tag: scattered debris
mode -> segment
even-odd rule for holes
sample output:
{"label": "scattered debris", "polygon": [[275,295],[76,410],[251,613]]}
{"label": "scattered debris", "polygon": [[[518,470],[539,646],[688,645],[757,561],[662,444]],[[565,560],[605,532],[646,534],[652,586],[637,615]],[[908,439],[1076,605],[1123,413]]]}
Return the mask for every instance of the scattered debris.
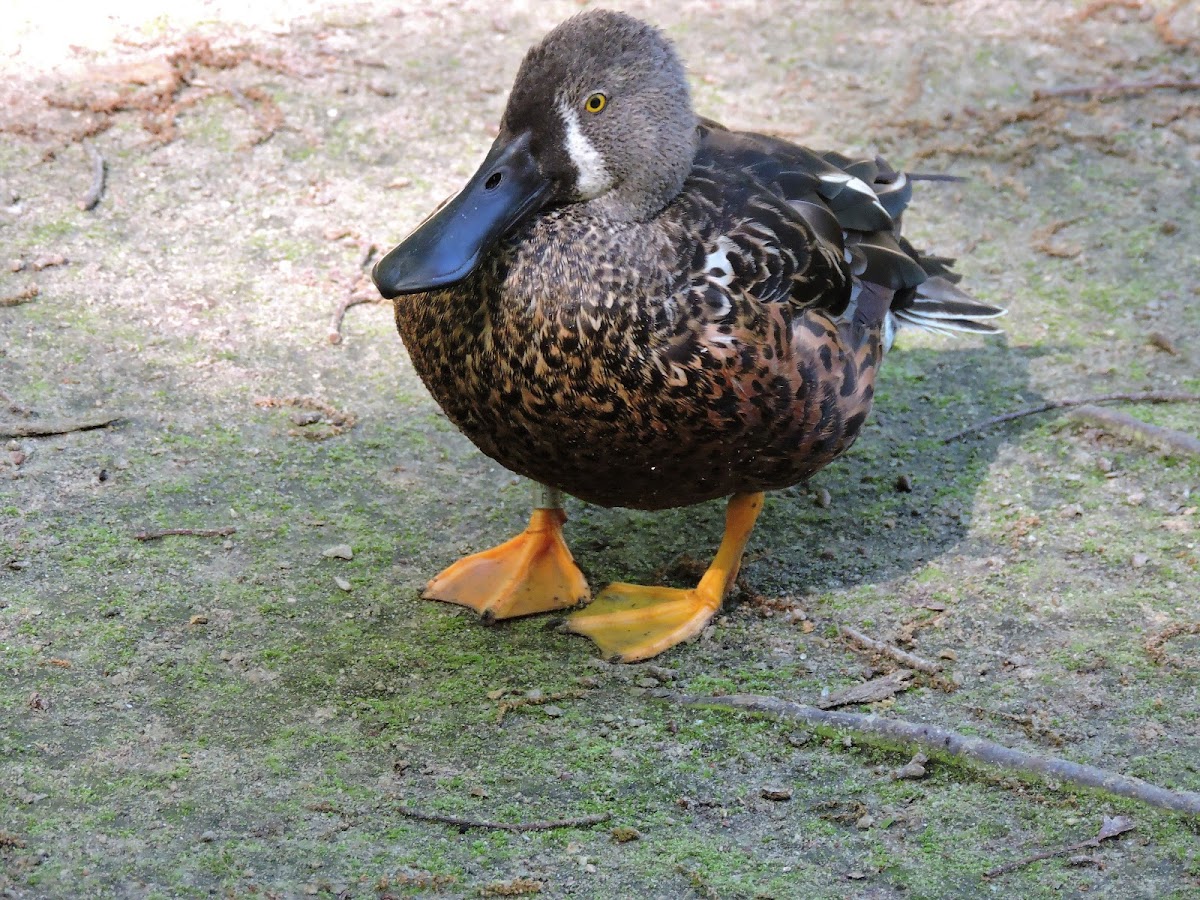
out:
{"label": "scattered debris", "polygon": [[23,849],[27,847],[26,841],[14,835],[4,831],[0,831],[0,848],[8,848]]}
{"label": "scattered debris", "polygon": [[1164,648],[1166,642],[1181,635],[1200,635],[1200,621],[1189,623],[1174,623],[1151,637],[1143,644],[1143,648],[1155,663],[1161,666],[1172,665],[1181,668],[1196,668],[1197,664],[1194,656],[1190,663],[1181,657],[1167,653]]}
{"label": "scattered debris", "polygon": [[68,261],[66,257],[60,254],[48,254],[37,257],[29,266],[35,271],[41,271],[50,268],[66,265]]}
{"label": "scattered debris", "polygon": [[0,308],[17,306],[35,299],[40,293],[39,285],[31,284],[14,294],[2,297],[0,297]]}
{"label": "scattered debris", "polygon": [[929,661],[893,646],[873,639],[852,628],[841,626],[839,632],[843,638],[881,655],[889,657],[905,666],[931,675],[940,673],[943,668],[940,664]]}
{"label": "scattered debris", "polygon": [[92,181],[89,190],[79,202],[78,206],[81,211],[89,211],[95,208],[103,197],[106,179],[106,162],[90,141],[85,139],[80,142],[92,165]]}
{"label": "scattered debris", "polygon": [[791,801],[794,792],[790,788],[769,786],[761,788],[760,794],[762,798],[771,801],[778,802]]}
{"label": "scattered debris", "polygon": [[1082,217],[1076,217],[1071,219],[1055,221],[1041,228],[1036,229],[1032,234],[1032,245],[1033,249],[1046,255],[1057,258],[1070,259],[1077,257],[1083,252],[1082,246],[1075,244],[1064,244],[1051,242],[1051,238],[1060,231],[1080,221]]}
{"label": "scattered debris", "polygon": [[469,829],[498,830],[516,833],[574,828],[585,828],[606,822],[611,818],[611,814],[605,813],[566,819],[515,823],[496,822],[463,818],[423,812],[404,806],[395,806],[393,811],[404,817],[423,821],[454,826],[464,830]]}
{"label": "scattered debris", "polygon": [[141,532],[133,536],[136,540],[145,542],[171,536],[225,537],[236,533],[238,529],[232,525],[213,529],[194,529],[190,528],[170,529],[148,532]]}
{"label": "scattered debris", "polygon": [[[552,703],[559,700],[574,699],[584,696],[584,692],[580,690],[571,690],[547,694],[536,691],[529,691],[526,695],[503,701],[498,708],[496,724],[500,725],[508,713],[517,709],[527,706],[538,706]],[[498,699],[498,697],[493,697],[489,694],[491,699]]]}
{"label": "scattered debris", "polygon": [[508,881],[491,883],[480,889],[480,895],[485,896],[519,896],[540,893],[544,886],[543,882],[524,877],[518,877]]}
{"label": "scattered debris", "polygon": [[912,671],[905,669],[899,669],[889,674],[872,680],[835,691],[818,701],[818,706],[822,709],[830,709],[839,706],[876,702],[891,698],[896,694],[908,689],[911,685]]}
{"label": "scattered debris", "polygon": [[1152,20],[1156,32],[1163,43],[1176,49],[1186,49],[1192,45],[1192,40],[1179,36],[1172,27],[1171,22],[1176,13],[1191,3],[1191,0],[1176,0],[1173,4],[1155,14]]}
{"label": "scattered debris", "polygon": [[36,437],[56,435],[102,428],[124,419],[119,415],[107,415],[73,421],[67,420],[55,420],[33,423],[0,423],[0,437]]}
{"label": "scattered debris", "polygon": [[[342,323],[346,312],[350,307],[365,303],[381,304],[387,302],[379,293],[367,275],[360,276],[344,298],[335,309],[330,322],[328,333],[328,339],[331,344],[340,344],[343,339],[341,332]],[[368,261],[372,252],[376,249],[376,245],[371,244],[366,252],[367,256],[362,265]]]}
{"label": "scattered debris", "polygon": [[1162,89],[1185,91],[1200,90],[1200,81],[1162,79],[1140,82],[1109,82],[1095,85],[1081,86],[1068,86],[1035,90],[1031,96],[1034,101],[1057,97],[1070,97],[1077,96],[1089,99],[1096,98],[1114,97],[1120,95],[1139,94]]}
{"label": "scattered debris", "polygon": [[924,753],[917,751],[909,762],[892,773],[893,780],[917,780],[925,777],[927,774],[926,764],[930,760]]}
{"label": "scattered debris", "polygon": [[1039,852],[1023,858],[994,868],[983,873],[985,878],[994,878],[1041,860],[1070,854],[1082,849],[1099,847],[1101,842],[1115,837],[1135,828],[1134,820],[1124,816],[1109,817],[1105,816],[1100,829],[1094,837],[1059,849]]}
{"label": "scattered debris", "polygon": [[1086,397],[1054,400],[987,419],[952,434],[942,439],[942,444],[948,444],[967,436],[1013,420],[1053,410],[1096,404],[1115,402],[1132,403],[1169,403],[1180,402],[1189,403],[1200,402],[1200,394],[1163,391],[1150,391],[1152,392],[1111,394]]}
{"label": "scattered debris", "polygon": [[698,871],[687,868],[680,863],[676,867],[677,872],[687,878],[695,894],[703,900],[720,900],[720,895],[705,880]]}
{"label": "scattered debris", "polygon": [[1181,454],[1200,458],[1200,439],[1186,433],[1162,426],[1152,425],[1119,410],[1105,409],[1099,406],[1085,405],[1075,408],[1071,413],[1072,417],[1100,427],[1112,434],[1130,438],[1142,444],[1147,444],[1168,454]]}
{"label": "scattered debris", "polygon": [[881,716],[821,709],[769,696],[743,694],[723,696],[696,696],[669,694],[661,698],[670,703],[750,712],[804,724],[830,732],[886,743],[901,742],[915,744],[929,752],[954,761],[969,760],[1017,772],[1033,774],[1133,799],[1148,805],[1191,815],[1200,815],[1200,793],[1169,790],[1136,778],[1055,757],[1044,756],[1010,748],[982,738],[965,735],[935,726]]}
{"label": "scattered debris", "polygon": [[37,691],[31,693],[27,699],[27,707],[31,710],[37,712],[43,712],[49,710],[50,704],[46,698]]}
{"label": "scattered debris", "polygon": [[1160,332],[1152,332],[1147,337],[1147,341],[1154,347],[1173,356],[1180,356],[1180,350],[1170,338]]}
{"label": "scattered debris", "polygon": [[317,441],[324,440],[344,433],[357,423],[357,418],[353,413],[340,411],[328,404],[314,398],[305,396],[273,397],[260,397],[254,401],[255,405],[262,408],[270,408],[293,407],[317,411],[323,414],[324,419],[312,424],[322,424],[323,428],[292,429],[287,432],[291,436],[301,436],[307,439]]}

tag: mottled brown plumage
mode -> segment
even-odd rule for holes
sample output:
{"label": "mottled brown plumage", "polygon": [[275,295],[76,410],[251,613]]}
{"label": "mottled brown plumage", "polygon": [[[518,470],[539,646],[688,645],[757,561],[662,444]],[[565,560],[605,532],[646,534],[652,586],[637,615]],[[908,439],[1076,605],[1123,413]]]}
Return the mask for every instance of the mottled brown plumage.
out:
{"label": "mottled brown plumage", "polygon": [[[417,371],[448,416],[481,450],[514,472],[592,503],[650,509],[680,506],[731,495],[725,538],[701,582],[691,590],[613,584],[566,624],[624,660],[645,659],[699,633],[715,613],[736,572],[765,491],[794,485],[833,460],[853,443],[870,410],[876,376],[897,325],[941,331],[995,332],[986,320],[1003,313],[960,292],[946,261],[921,257],[900,237],[900,218],[912,192],[909,180],[883,163],[814,152],[764,135],[732,132],[693,114],[681,65],[669,43],[653,28],[620,13],[584,12],[551,32],[523,61],[494,146],[468,185],[377,265],[374,278],[384,296],[395,298],[395,320]],[[516,539],[457,561],[431,581],[424,596],[468,606],[491,619],[564,608],[587,598],[590,592],[562,537],[562,503],[552,490]]]}

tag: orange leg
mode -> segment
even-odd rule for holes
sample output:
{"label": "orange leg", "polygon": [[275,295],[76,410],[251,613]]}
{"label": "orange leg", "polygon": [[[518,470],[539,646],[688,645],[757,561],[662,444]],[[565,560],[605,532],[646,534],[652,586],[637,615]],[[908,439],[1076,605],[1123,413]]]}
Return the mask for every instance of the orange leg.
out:
{"label": "orange leg", "polygon": [[[521,534],[498,546],[466,557],[448,567],[429,582],[423,594],[424,598],[464,605],[476,610],[486,621],[526,615],[571,607],[589,598],[590,590],[562,536],[562,526],[567,516],[559,505],[534,509],[529,525]],[[557,494],[551,491],[550,495],[557,503]]]}
{"label": "orange leg", "polygon": [[714,559],[695,589],[678,589],[615,583],[609,586],[586,608],[569,616],[565,623],[567,630],[587,636],[595,642],[606,655],[619,657],[621,661],[632,662],[650,658],[673,646],[699,634],[714,616],[737,575],[743,553],[754,524],[763,506],[763,493],[737,494],[729,500],[724,537]]}

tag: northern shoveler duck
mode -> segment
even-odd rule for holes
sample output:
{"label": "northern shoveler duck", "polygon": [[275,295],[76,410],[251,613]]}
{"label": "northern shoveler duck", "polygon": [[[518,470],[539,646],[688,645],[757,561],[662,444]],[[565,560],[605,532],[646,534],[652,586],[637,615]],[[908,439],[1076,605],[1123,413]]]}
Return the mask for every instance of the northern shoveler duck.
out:
{"label": "northern shoveler duck", "polygon": [[519,70],[495,142],[471,181],[377,264],[372,277],[384,297],[394,299],[396,323],[418,373],[450,419],[487,455],[540,486],[530,525],[518,537],[453,564],[429,583],[425,597],[469,606],[489,620],[573,607],[589,598],[589,588],[563,539],[562,492],[604,506],[662,509],[729,496],[725,535],[711,565],[693,590],[615,583],[566,620],[568,629],[591,637],[606,654],[630,661],[648,658],[700,632],[717,611],[735,576],[766,491],[794,486],[850,447],[870,410],[875,378],[897,325],[940,331],[996,332],[989,320],[1004,312],[962,293],[945,261],[919,255],[900,235],[900,217],[911,195],[911,181],[882,162],[818,153],[762,134],[730,131],[693,113],[684,69],[670,42],[655,28],[625,14],[596,10],[563,22],[528,52]]}

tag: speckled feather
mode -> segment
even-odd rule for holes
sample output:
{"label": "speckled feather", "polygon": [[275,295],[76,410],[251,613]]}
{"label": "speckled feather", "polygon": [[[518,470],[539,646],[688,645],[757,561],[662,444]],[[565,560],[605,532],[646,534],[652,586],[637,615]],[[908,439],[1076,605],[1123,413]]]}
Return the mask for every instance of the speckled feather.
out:
{"label": "speckled feather", "polygon": [[[674,199],[646,220],[614,220],[584,202],[548,207],[504,237],[472,275],[449,288],[395,299],[395,320],[418,373],[451,420],[485,453],[515,472],[599,505],[654,509],[691,504],[731,494],[783,488],[806,478],[850,447],[870,410],[875,378],[892,328],[914,304],[936,314],[948,298],[959,304],[958,318],[942,315],[942,327],[993,331],[977,320],[1000,313],[955,289],[946,267],[936,260],[925,269],[912,249],[899,243],[898,220],[912,188],[881,161],[853,161],[818,154],[770,137],[728,131],[700,119],[691,173]],[[922,285],[931,285],[943,299],[924,297]]]}

